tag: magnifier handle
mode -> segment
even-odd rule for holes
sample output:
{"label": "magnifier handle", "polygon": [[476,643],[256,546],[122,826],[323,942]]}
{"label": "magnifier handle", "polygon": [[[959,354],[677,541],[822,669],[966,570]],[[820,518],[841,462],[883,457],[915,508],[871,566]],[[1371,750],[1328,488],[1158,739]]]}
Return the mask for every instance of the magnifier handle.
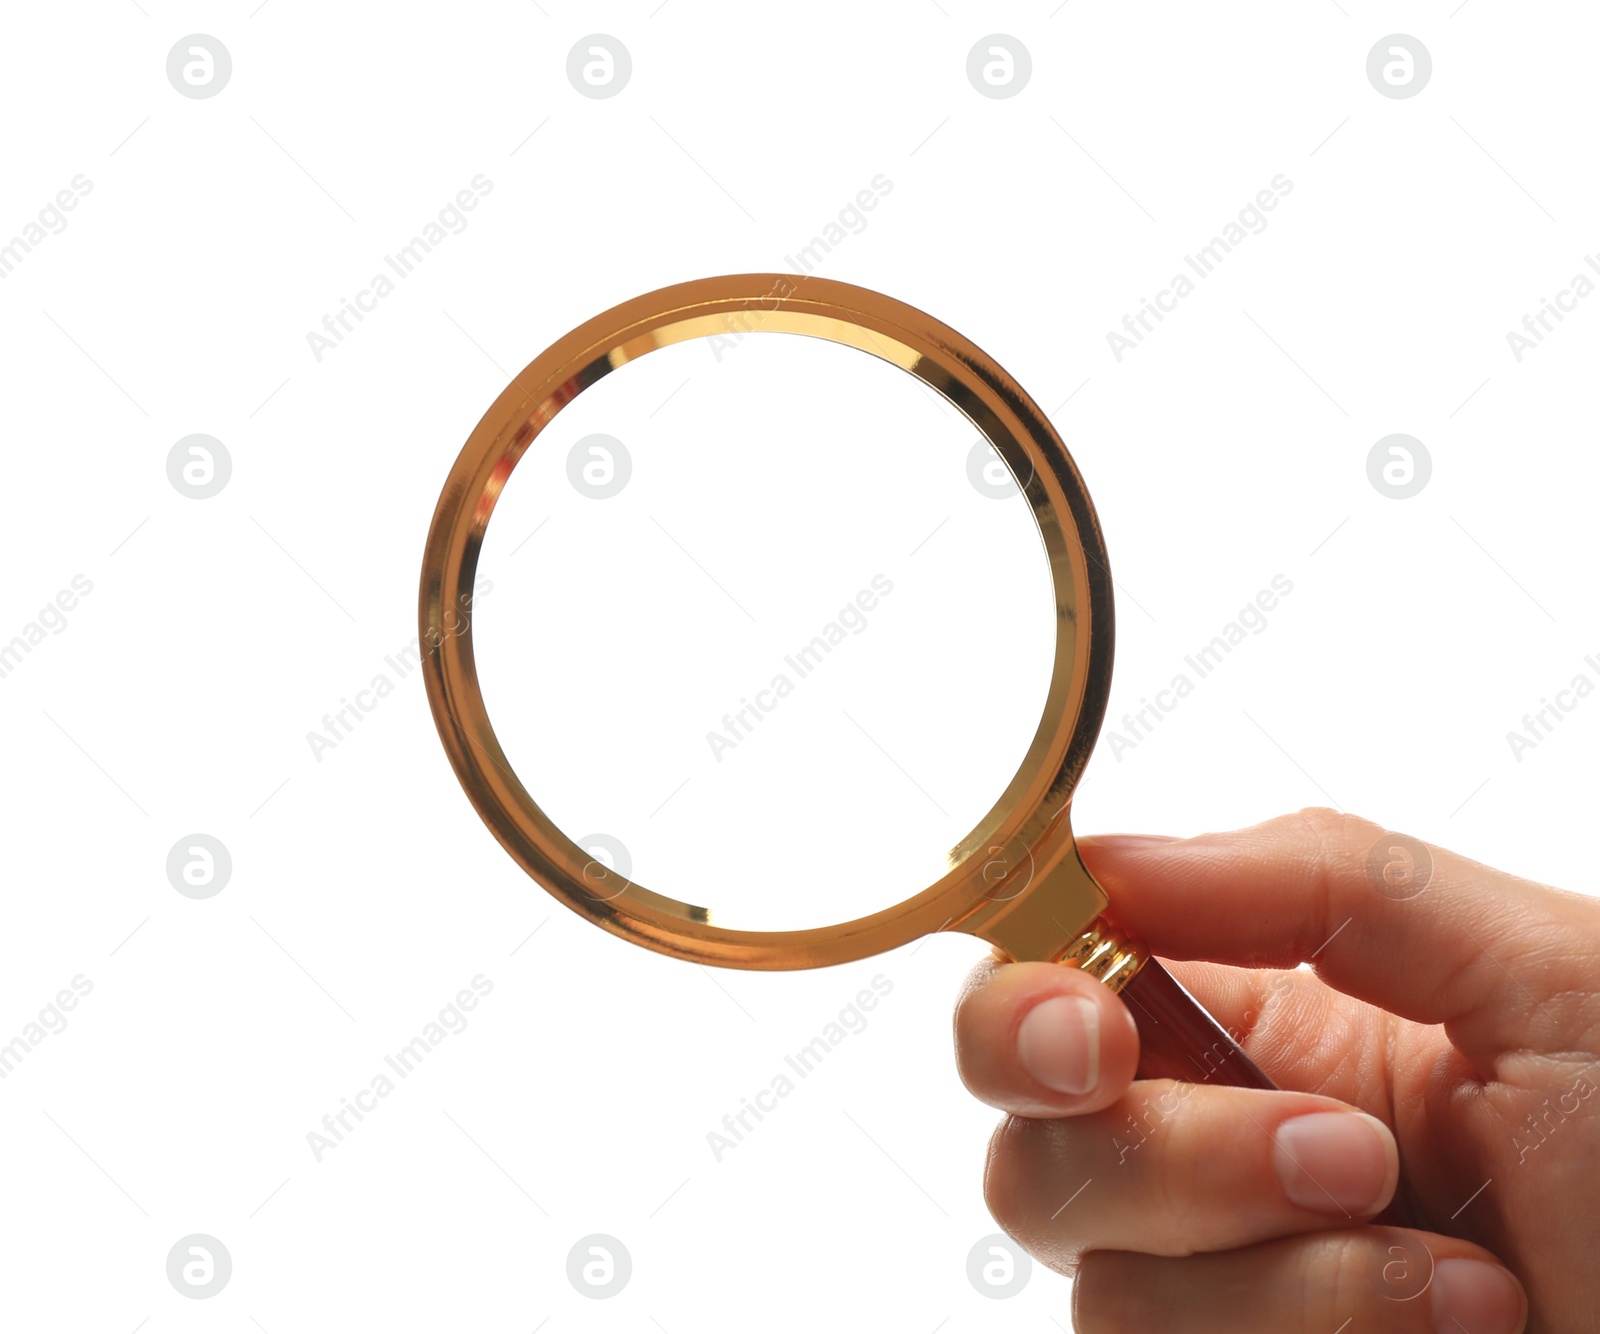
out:
{"label": "magnifier handle", "polygon": [[1139,1078],[1169,1078],[1192,1083],[1271,1090],[1277,1087],[1209,1013],[1154,957],[1149,957],[1119,993],[1133,1015],[1140,1036],[1141,1056],[1137,1073]]}

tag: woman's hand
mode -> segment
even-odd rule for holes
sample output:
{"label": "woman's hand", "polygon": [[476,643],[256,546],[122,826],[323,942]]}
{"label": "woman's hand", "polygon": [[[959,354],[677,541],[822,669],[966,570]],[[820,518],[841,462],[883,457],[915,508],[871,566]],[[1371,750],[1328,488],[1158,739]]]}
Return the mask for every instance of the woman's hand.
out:
{"label": "woman's hand", "polygon": [[[1082,840],[1084,862],[1111,895],[1117,924],[1167,961],[1174,974],[1285,1091],[1281,1093],[1134,1080],[1139,1040],[1127,1008],[1102,984],[1062,965],[986,963],[974,971],[957,1005],[954,1030],[961,1078],[980,1099],[1009,1113],[990,1143],[984,1190],[994,1218],[1039,1260],[1074,1277],[1074,1319],[1081,1334],[1128,1330],[1184,1334],[1510,1334],[1600,1331],[1600,902],[1519,879],[1329,810],[1310,810],[1243,831],[1179,840],[1125,836]],[[1369,1223],[1392,1199],[1404,1229]]]}

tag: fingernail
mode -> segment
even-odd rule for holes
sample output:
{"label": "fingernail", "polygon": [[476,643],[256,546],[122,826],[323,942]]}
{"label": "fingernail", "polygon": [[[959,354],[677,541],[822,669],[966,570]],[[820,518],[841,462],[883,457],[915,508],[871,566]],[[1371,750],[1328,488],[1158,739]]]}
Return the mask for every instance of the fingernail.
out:
{"label": "fingernail", "polygon": [[1274,1137],[1274,1165],[1288,1199],[1299,1207],[1325,1214],[1363,1216],[1379,1212],[1393,1191],[1392,1166],[1398,1159],[1390,1130],[1373,1117],[1359,1112],[1333,1111],[1297,1116],[1281,1124]]}
{"label": "fingernail", "polygon": [[1168,844],[1181,840],[1175,836],[1147,834],[1097,834],[1081,836],[1077,841],[1080,846],[1087,844],[1094,847],[1115,850],[1135,850]]}
{"label": "fingernail", "polygon": [[1027,1014],[1019,1027],[1017,1041],[1018,1057],[1025,1071],[1040,1084],[1059,1092],[1078,1095],[1090,1092],[1098,1082],[1100,1070],[1100,1030],[1098,1009],[1092,1001],[1075,997],[1059,996],[1039,1002]]}
{"label": "fingernail", "polygon": [[1433,1326],[1441,1334],[1459,1334],[1463,1328],[1475,1334],[1517,1334],[1524,1328],[1524,1303],[1520,1285],[1508,1271],[1493,1263],[1467,1259],[1448,1259],[1437,1262],[1431,1289]]}

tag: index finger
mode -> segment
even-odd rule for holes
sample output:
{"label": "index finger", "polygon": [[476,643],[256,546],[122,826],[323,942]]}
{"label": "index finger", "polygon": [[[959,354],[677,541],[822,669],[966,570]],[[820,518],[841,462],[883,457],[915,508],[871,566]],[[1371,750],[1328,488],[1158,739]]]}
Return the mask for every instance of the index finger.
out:
{"label": "index finger", "polygon": [[1309,960],[1326,982],[1347,994],[1423,1024],[1449,1024],[1453,1043],[1482,1070],[1501,1052],[1518,1049],[1564,1050],[1574,1045],[1555,997],[1590,992],[1600,956],[1600,907],[1588,900],[1514,877],[1351,815],[1313,808],[1244,830],[1171,841],[1086,837],[1080,840],[1085,864],[1108,891],[1117,923],[1160,955],[1248,966],[1291,967]]}

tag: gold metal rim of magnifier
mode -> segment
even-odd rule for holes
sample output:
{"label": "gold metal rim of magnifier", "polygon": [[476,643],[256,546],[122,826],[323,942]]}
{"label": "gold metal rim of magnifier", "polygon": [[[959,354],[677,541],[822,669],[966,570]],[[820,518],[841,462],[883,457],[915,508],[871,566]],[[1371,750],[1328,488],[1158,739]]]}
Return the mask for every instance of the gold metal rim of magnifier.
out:
{"label": "gold metal rim of magnifier", "polygon": [[[484,823],[525,872],[571,908],[616,935],[664,953],[708,964],[755,969],[814,967],[856,960],[946,928],[981,936],[1013,959],[1055,958],[1089,937],[1107,899],[1078,860],[1068,818],[1071,794],[1095,742],[1109,691],[1114,630],[1110,576],[1099,525],[1081,478],[1062,441],[1034,402],[1002,368],[966,338],[918,309],[867,289],[811,276],[750,274],[706,278],[660,289],[617,305],[564,335],[512,380],[475,427],[447,476],[427,538],[421,574],[419,624],[428,697],[441,739],[464,790]],[[520,457],[566,404],[605,375],[650,351],[696,337],[770,332],[808,335],[859,349],[915,375],[960,410],[997,451],[1019,483],[1047,551],[1056,611],[1056,640],[1051,681],[1039,725],[1017,772],[992,808],[946,857],[945,873],[925,890],[891,907],[847,922],[790,931],[747,931],[720,926],[710,910],[652,892],[605,866],[561,831],[523,788],[496,737],[481,693],[473,652],[471,597],[483,537],[501,491]],[[951,631],[989,637],[999,689],[1009,675],[1005,627],[976,626]],[[570,627],[550,625],[552,651],[560,651]],[[826,840],[826,828],[796,835]]]}

